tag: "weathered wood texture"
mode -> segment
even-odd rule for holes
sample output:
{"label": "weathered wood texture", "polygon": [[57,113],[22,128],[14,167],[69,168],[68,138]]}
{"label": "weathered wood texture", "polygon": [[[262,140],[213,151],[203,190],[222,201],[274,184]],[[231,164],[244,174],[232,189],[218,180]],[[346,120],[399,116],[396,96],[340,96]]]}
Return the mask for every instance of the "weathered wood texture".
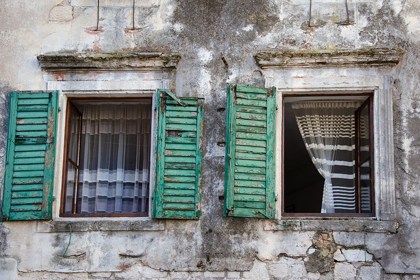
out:
{"label": "weathered wood texture", "polygon": [[227,113],[226,152],[225,207],[225,216],[268,218],[274,218],[275,190],[275,153],[275,88],[269,89],[247,86],[229,85],[227,89],[228,97]]}
{"label": "weathered wood texture", "polygon": [[199,205],[200,195],[202,154],[200,144],[200,138],[202,134],[203,116],[203,103],[197,98],[174,98],[170,96],[165,96],[165,90],[159,90],[157,98],[158,118],[157,146],[156,151],[156,183],[154,197],[154,212],[153,216],[156,218],[177,219],[198,219],[200,215]]}
{"label": "weathered wood texture", "polygon": [[52,192],[54,169],[56,119],[57,113],[57,92],[13,92],[10,98],[10,106],[9,129],[7,153],[5,182],[3,200],[3,220],[24,220],[51,219]]}

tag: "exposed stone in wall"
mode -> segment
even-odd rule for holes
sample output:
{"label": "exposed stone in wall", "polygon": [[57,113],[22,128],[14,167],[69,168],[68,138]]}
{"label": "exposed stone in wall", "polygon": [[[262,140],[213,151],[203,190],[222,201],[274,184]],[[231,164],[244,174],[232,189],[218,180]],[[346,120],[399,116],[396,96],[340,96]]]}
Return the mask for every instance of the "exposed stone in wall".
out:
{"label": "exposed stone in wall", "polygon": [[329,271],[333,269],[334,263],[334,254],[337,250],[337,246],[335,243],[331,232],[326,232],[318,231],[313,238],[313,245],[308,251],[308,256],[305,260],[305,265],[307,270],[311,272],[317,272],[324,273]]}

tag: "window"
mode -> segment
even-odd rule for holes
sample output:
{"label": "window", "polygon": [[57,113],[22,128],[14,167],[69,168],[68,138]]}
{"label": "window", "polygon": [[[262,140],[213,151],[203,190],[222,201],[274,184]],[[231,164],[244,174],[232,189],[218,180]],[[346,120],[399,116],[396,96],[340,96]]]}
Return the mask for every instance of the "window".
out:
{"label": "window", "polygon": [[149,209],[149,192],[151,137],[151,98],[139,98],[137,99],[69,99],[67,108],[66,143],[62,198],[61,216],[147,216]]}
{"label": "window", "polygon": [[324,95],[303,95],[284,96],[283,103],[283,197],[283,216],[374,216],[373,171],[373,113],[372,98],[371,94],[347,95]]}

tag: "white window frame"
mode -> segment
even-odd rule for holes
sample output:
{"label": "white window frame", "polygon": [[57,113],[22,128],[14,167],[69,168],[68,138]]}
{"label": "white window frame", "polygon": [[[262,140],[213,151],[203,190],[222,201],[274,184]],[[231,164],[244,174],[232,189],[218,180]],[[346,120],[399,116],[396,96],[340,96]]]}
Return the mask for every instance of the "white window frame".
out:
{"label": "white window frame", "polygon": [[[372,92],[374,111],[373,121],[374,129],[374,159],[375,165],[374,169],[375,217],[371,218],[365,218],[355,217],[350,219],[374,219],[382,221],[391,221],[395,219],[395,198],[394,165],[393,121],[392,100],[392,81],[391,77],[380,74],[377,69],[279,69],[265,70],[264,74],[266,78],[266,87],[277,87],[276,144],[276,195],[280,198],[282,191],[282,163],[282,145],[283,133],[281,128],[282,120],[282,94],[298,93],[307,94],[318,94],[322,93],[350,95],[354,93],[361,93]],[[281,217],[282,199],[276,199],[276,218],[281,219],[297,219],[291,217]],[[313,217],[300,217],[298,219],[317,219]],[[329,218],[330,219],[342,219],[335,217]]]}
{"label": "white window frame", "polygon": [[[152,82],[138,81],[129,82],[127,81],[50,81],[47,85],[47,90],[54,90],[59,91],[59,113],[57,119],[57,127],[56,156],[53,194],[55,198],[53,205],[53,220],[59,221],[106,220],[143,220],[152,218],[155,171],[155,160],[157,115],[154,109],[156,105],[156,97],[157,89],[162,88],[166,88],[168,84],[167,80],[156,80]],[[152,97],[152,113],[151,136],[150,171],[149,200],[149,211],[147,217],[60,217],[61,196],[63,179],[63,175],[64,154],[65,148],[64,146],[66,125],[66,117],[68,98],[85,97],[98,98],[113,97],[117,98],[130,97]]]}

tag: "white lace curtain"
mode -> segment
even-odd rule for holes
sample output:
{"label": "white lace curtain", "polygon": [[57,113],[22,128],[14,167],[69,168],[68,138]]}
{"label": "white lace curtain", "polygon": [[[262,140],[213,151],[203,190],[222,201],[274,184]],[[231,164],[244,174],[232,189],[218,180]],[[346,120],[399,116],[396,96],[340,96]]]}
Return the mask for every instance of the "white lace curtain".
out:
{"label": "white lace curtain", "polygon": [[335,213],[340,210],[349,211],[354,211],[356,206],[355,185],[355,162],[354,158],[355,142],[355,111],[360,107],[361,103],[352,101],[305,101],[292,103],[292,107],[294,111],[299,129],[307,150],[318,172],[325,178],[321,213]]}
{"label": "white lace curtain", "polygon": [[111,104],[110,103],[85,106],[82,117],[82,130],[78,203],[77,213],[136,213],[148,211],[149,184],[151,104]]}

